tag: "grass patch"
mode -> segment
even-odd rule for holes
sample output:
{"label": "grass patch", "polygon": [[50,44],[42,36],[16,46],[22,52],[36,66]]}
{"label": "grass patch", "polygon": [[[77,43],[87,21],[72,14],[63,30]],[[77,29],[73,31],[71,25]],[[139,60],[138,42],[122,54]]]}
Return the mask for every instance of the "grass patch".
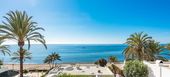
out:
{"label": "grass patch", "polygon": [[[73,75],[64,73],[64,74],[57,76],[58,77],[97,77],[95,75],[91,76],[93,75]],[[99,76],[102,77],[114,77],[112,76]]]}

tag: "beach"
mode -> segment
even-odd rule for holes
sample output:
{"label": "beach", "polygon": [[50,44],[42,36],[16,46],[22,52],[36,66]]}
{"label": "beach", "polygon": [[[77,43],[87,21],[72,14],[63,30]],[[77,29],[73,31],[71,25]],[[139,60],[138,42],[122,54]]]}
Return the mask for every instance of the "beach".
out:
{"label": "beach", "polygon": [[[50,68],[48,64],[23,64],[23,69],[28,70],[49,70]],[[18,64],[4,64],[3,67],[5,67],[9,69],[18,70],[20,69],[20,65]]]}
{"label": "beach", "polygon": [[[83,63],[79,64],[80,63],[73,63],[75,64],[71,63],[64,64],[66,63],[62,64],[60,64],[56,65],[61,67],[59,68],[68,68],[72,67],[76,70],[72,70],[73,71],[64,70],[61,72],[75,75],[93,75],[97,74],[97,71],[100,70],[101,70],[103,76],[104,75],[113,75],[113,73],[106,67],[100,67],[94,64],[90,63],[85,63],[87,64]],[[47,70],[51,69],[50,68],[48,64],[24,64],[23,67],[24,65],[24,70],[30,71],[28,73],[24,73],[24,76],[35,77],[39,77],[45,74]],[[5,64],[1,67],[5,67],[10,70],[12,69],[13,70],[17,70],[15,71],[19,70],[20,65],[18,64]],[[50,74],[49,73],[49,77],[51,77],[50,75],[53,75],[53,74],[52,73],[55,72],[55,70],[51,70],[51,73],[51,74]],[[78,71],[77,69],[76,71],[77,67],[77,66],[81,68],[81,70],[79,69]],[[18,77],[18,75],[14,76],[17,77]],[[56,74],[58,73],[54,73],[54,74],[55,75]],[[120,65],[119,63],[118,65]],[[48,77],[48,74],[47,76]]]}

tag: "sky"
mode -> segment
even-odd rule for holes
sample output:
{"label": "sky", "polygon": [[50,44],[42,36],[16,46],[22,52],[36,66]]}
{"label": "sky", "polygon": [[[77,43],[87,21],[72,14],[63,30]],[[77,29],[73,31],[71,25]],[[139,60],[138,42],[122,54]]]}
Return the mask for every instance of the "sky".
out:
{"label": "sky", "polygon": [[[38,25],[44,28],[46,32],[41,32],[45,37],[47,43],[50,44],[120,44],[125,43],[126,39],[132,34],[136,32],[144,32],[151,36],[157,41],[161,43],[170,43],[170,5],[169,7],[170,0],[0,0],[0,21],[4,20],[3,16],[5,16],[10,10],[14,11],[17,10],[21,11],[25,11],[27,12],[29,16],[33,16],[33,21],[39,22],[38,23]],[[9,42],[7,43],[11,43],[13,42]]]}

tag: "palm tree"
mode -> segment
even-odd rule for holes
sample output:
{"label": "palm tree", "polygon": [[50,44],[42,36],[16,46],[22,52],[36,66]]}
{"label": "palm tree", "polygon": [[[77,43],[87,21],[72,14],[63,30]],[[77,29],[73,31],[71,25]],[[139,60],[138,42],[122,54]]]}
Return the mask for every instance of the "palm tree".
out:
{"label": "palm tree", "polygon": [[52,68],[51,63],[52,63],[51,56],[49,55],[44,59],[44,63],[45,63],[49,64],[49,67]]}
{"label": "palm tree", "polygon": [[[116,77],[116,74],[119,73],[117,72],[121,70],[115,65],[113,64],[112,63],[110,67],[109,65],[109,69],[114,73],[114,77]],[[114,62],[118,62],[118,60],[116,56],[110,56],[108,60],[109,60],[110,63]]]}
{"label": "palm tree", "polygon": [[37,31],[42,30],[44,31],[44,29],[40,27],[37,26],[37,23],[32,21],[32,16],[28,16],[26,12],[24,10],[23,12],[19,11],[11,11],[5,15],[8,15],[3,17],[6,19],[6,23],[5,21],[1,22],[4,24],[2,25],[0,25],[0,31],[3,36],[3,39],[8,39],[17,41],[18,45],[20,49],[19,51],[20,57],[20,77],[23,77],[23,61],[24,51],[23,46],[25,45],[25,41],[29,42],[28,43],[28,50],[30,47],[30,42],[32,41],[36,41],[42,43],[45,47],[46,49],[47,47],[45,43],[44,37]]}
{"label": "palm tree", "polygon": [[165,47],[159,44],[159,42],[156,42],[153,40],[148,43],[148,47],[150,50],[151,51],[147,54],[151,54],[147,57],[146,58],[147,60],[152,61],[156,60],[157,59],[165,61],[167,61],[167,59],[159,54],[162,54],[160,53],[164,51]]}
{"label": "palm tree", "polygon": [[118,62],[118,60],[116,56],[110,56],[109,58],[109,62]]}
{"label": "palm tree", "polygon": [[[60,57],[62,56],[58,56],[60,55],[55,52],[53,52],[53,53],[49,55],[45,58],[44,63],[45,63],[49,64],[51,69],[53,67],[55,66],[53,65],[57,66],[55,65],[57,60],[61,61]],[[50,65],[50,64],[51,64],[52,65]]]}
{"label": "palm tree", "polygon": [[8,55],[10,55],[10,50],[8,48],[10,47],[7,45],[3,45],[3,42],[5,41],[1,40],[0,41],[0,50],[3,54],[4,56],[7,52]]}
{"label": "palm tree", "polygon": [[150,37],[146,34],[145,34],[142,32],[138,33],[135,33],[131,35],[130,36],[127,40],[126,44],[129,46],[123,51],[123,55],[124,54],[126,59],[133,59],[144,60],[146,55],[147,56],[148,56],[147,52],[148,54],[148,49],[147,44],[151,39],[152,41],[152,37]]}
{"label": "palm tree", "polygon": [[[26,59],[31,60],[31,53],[24,49],[23,52],[23,61],[24,61],[28,60]],[[20,51],[16,51],[18,52],[14,52],[12,56],[11,60],[20,61]]]}

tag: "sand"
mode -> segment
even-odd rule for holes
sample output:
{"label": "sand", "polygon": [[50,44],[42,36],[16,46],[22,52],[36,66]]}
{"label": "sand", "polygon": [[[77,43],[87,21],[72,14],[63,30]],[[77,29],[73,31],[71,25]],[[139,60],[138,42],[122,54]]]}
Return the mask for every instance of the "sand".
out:
{"label": "sand", "polygon": [[[50,68],[48,64],[23,64],[23,69],[30,70],[49,70]],[[18,64],[4,64],[3,67],[5,67],[9,69],[15,70],[19,70],[20,69],[20,65]]]}

